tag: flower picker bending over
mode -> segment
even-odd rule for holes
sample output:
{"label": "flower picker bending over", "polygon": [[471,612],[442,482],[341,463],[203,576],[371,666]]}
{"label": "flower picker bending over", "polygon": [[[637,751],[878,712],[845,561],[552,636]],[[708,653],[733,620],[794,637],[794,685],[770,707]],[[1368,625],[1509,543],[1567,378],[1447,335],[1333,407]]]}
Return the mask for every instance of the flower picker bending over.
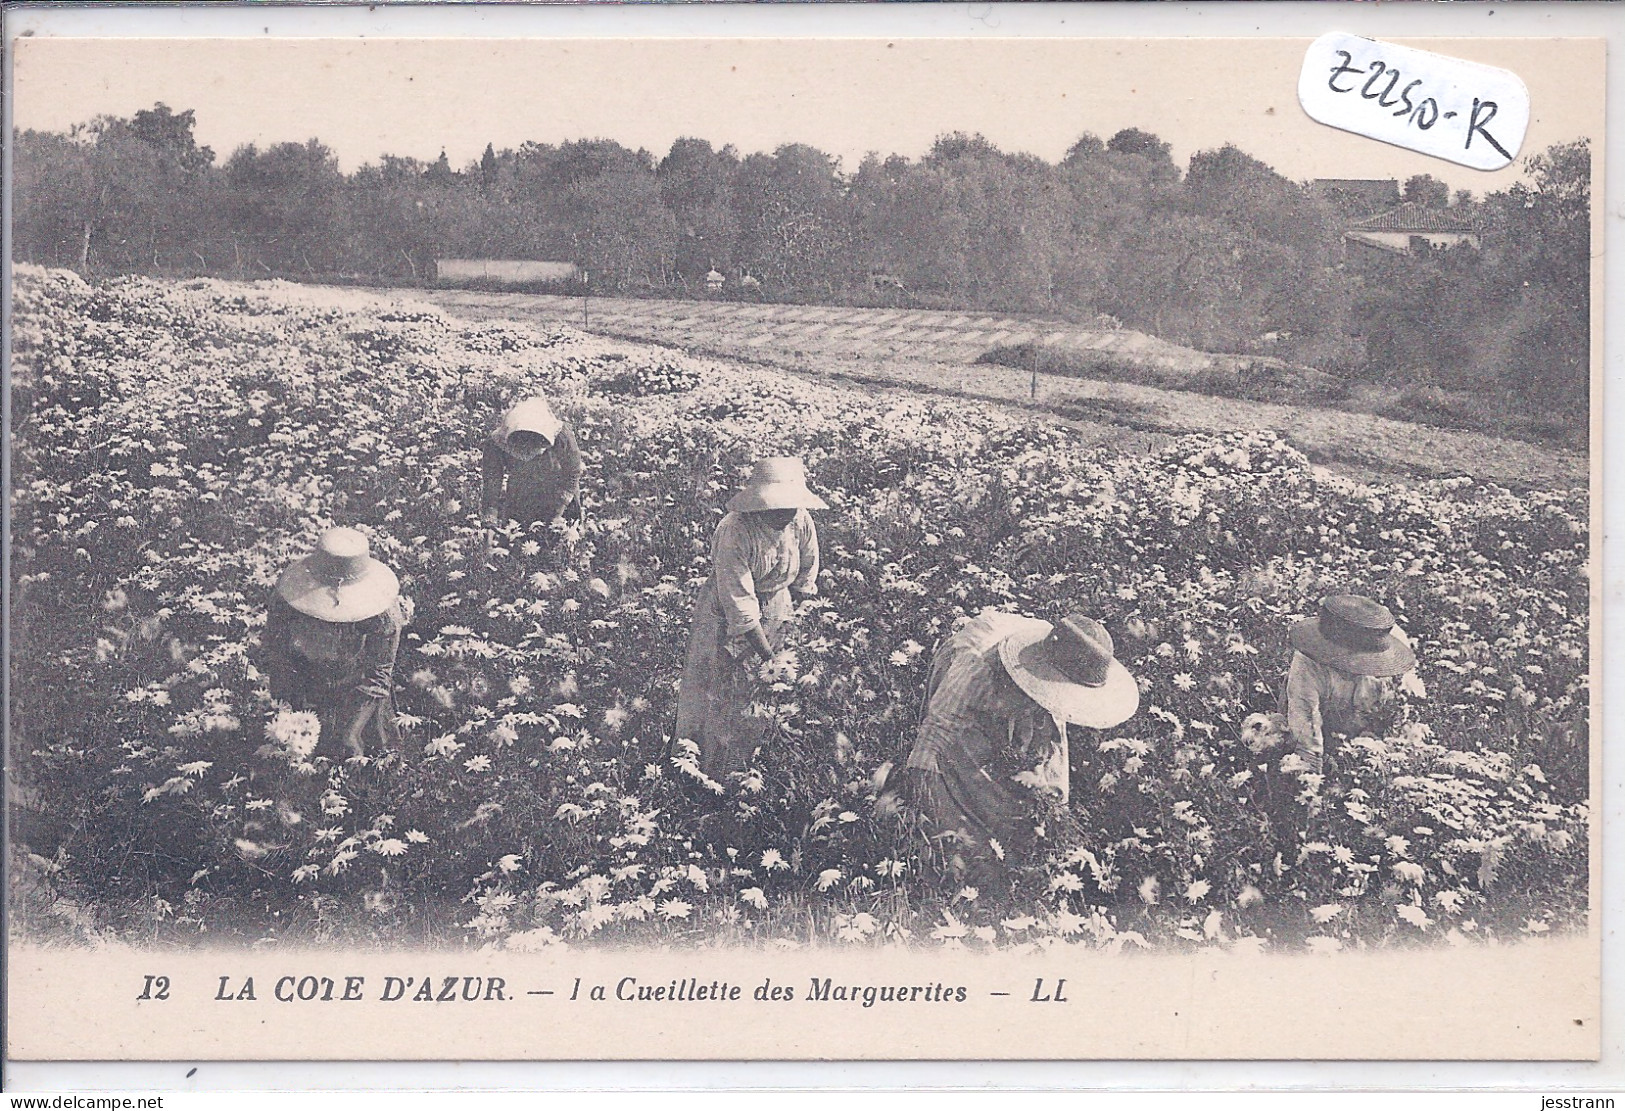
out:
{"label": "flower picker bending over", "polygon": [[[1371,599],[1360,595],[1332,595],[1321,600],[1318,616],[1293,624],[1289,635],[1294,651],[1282,699],[1282,709],[1297,752],[1313,772],[1336,771],[1335,742],[1368,730],[1377,712],[1395,699],[1393,679],[1413,671],[1417,656],[1397,626],[1390,609]],[[1420,682],[1411,677],[1404,684],[1420,693]],[[1326,751],[1330,738],[1334,750]]]}
{"label": "flower picker bending over", "polygon": [[803,597],[817,594],[819,555],[817,532],[808,510],[827,508],[826,503],[807,488],[803,463],[796,457],[759,459],[746,486],[727,503],[728,511],[713,533],[711,573],[698,598],[679,691],[675,738],[692,740],[700,749],[700,769],[714,780],[744,768],[765,734],[766,722],[750,715],[758,664],[772,658],[781,643],[785,624],[792,615],[792,591]]}
{"label": "flower picker bending over", "polygon": [[[984,883],[1005,877],[1007,864],[1032,851],[1035,792],[1047,793],[1064,807],[1069,798],[1068,724],[1107,729],[1132,717],[1139,704],[1137,682],[1115,658],[1112,640],[1101,624],[1079,613],[1055,623],[989,609],[963,626],[940,646],[933,657],[917,739],[900,776],[893,777],[897,792],[921,815],[929,836],[946,841],[950,868],[957,878]],[[896,801],[889,786],[882,791],[882,806]]]}
{"label": "flower picker bending over", "polygon": [[482,506],[487,512],[528,525],[534,523],[548,524],[567,514],[580,519],[579,491],[584,467],[575,435],[542,397],[530,397],[507,409],[485,446],[482,467]]}
{"label": "flower picker bending over", "polygon": [[351,528],[333,528],[322,534],[314,553],[286,568],[271,592],[262,643],[272,697],[289,702],[295,710],[315,711],[321,723],[317,749],[339,757],[366,755],[368,751],[394,747],[398,740],[393,699],[393,670],[405,616],[394,571],[370,556],[367,537]]}

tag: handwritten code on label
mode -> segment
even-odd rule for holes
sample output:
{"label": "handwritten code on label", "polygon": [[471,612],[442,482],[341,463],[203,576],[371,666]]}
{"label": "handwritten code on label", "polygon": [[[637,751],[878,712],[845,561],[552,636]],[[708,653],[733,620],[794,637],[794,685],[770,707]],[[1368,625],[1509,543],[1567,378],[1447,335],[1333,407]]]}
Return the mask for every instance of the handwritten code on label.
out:
{"label": "handwritten code on label", "polygon": [[1530,116],[1529,92],[1521,79],[1510,71],[1431,52],[1381,42],[1345,33],[1329,33],[1318,38],[1308,49],[1299,81],[1299,99],[1306,113],[1318,122],[1477,169],[1497,170],[1513,162],[1522,144]]}

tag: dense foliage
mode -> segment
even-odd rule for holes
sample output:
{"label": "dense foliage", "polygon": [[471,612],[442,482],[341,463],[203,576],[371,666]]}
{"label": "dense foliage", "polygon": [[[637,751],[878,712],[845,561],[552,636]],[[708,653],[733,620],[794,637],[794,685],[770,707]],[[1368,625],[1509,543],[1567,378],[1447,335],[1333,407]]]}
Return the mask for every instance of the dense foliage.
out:
{"label": "dense foliage", "polygon": [[[13,752],[24,789],[24,922],[46,929],[49,900],[120,936],[303,937],[539,945],[607,938],[986,945],[1336,947],[1499,937],[1583,925],[1588,889],[1588,510],[1584,493],[1515,493],[1466,478],[1407,487],[1366,486],[1317,469],[1271,433],[1190,438],[1151,458],[1076,447],[1066,431],[953,400],[891,399],[573,333],[457,320],[420,305],[289,285],[126,279],[90,286],[71,273],[19,267],[15,306]],[[1046,824],[1042,853],[1010,892],[961,890],[935,879],[927,846],[873,805],[876,773],[910,744],[931,644],[987,605],[1049,617],[1079,605],[1101,616],[1144,692],[1139,715],[1108,732],[1074,731],[1073,812]],[[822,585],[760,689],[771,740],[718,800],[667,737],[690,612],[723,502],[764,452],[803,454],[821,494]],[[397,671],[404,747],[342,764],[313,754],[313,719],[272,704],[255,661],[267,587],[332,523],[363,528],[414,604]],[[1423,663],[1386,728],[1351,745],[1334,780],[1308,774],[1267,723],[1287,661],[1286,628],[1329,589],[1374,593],[1401,616]],[[585,523],[558,531],[484,530],[475,516],[480,442],[506,402],[541,389],[575,425],[588,465]]]}
{"label": "dense foliage", "polygon": [[804,143],[746,155],[692,137],[677,140],[663,159],[603,139],[493,151],[463,169],[389,155],[346,176],[320,141],[239,148],[220,164],[193,139],[194,115],[158,105],[129,119],[103,118],[71,134],[24,132],[15,137],[15,254],[22,259],[98,273],[364,279],[394,285],[431,281],[436,257],[553,259],[578,263],[598,289],[703,294],[712,267],[727,276],[729,295],[815,301],[849,300],[1117,317],[1126,325],[1207,350],[1274,354],[1331,372],[1437,386],[1519,391],[1548,407],[1583,406],[1589,383],[1589,147],[1583,142],[1556,147],[1527,161],[1528,182],[1476,201],[1424,175],[1405,183],[1406,200],[1452,210],[1482,230],[1482,249],[1344,255],[1346,222],[1371,214],[1289,179],[1231,145],[1195,153],[1183,172],[1159,138],[1131,127],[1105,142],[1085,134],[1059,163],[1001,151],[980,136],[943,135],[923,158],[869,156],[853,171]]}

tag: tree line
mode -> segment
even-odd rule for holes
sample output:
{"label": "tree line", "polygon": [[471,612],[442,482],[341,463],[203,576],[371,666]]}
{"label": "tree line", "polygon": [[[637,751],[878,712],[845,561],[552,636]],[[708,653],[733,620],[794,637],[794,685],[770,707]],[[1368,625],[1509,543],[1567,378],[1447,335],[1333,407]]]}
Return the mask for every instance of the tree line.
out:
{"label": "tree line", "polygon": [[1230,144],[1195,154],[1182,169],[1159,137],[1131,127],[1104,140],[1085,133],[1057,163],[1001,150],[980,135],[944,134],[922,158],[870,155],[850,174],[830,155],[802,143],[745,155],[696,137],[679,138],[662,158],[603,138],[494,150],[465,166],[386,155],[346,175],[321,141],[241,146],[222,161],[195,140],[195,114],[158,104],[127,119],[105,116],[63,132],[23,131],[14,135],[14,258],[100,274],[267,276],[405,284],[430,282],[436,257],[523,258],[576,262],[598,292],[702,294],[710,271],[725,275],[727,294],[812,302],[893,303],[1090,317],[1101,313],[1170,340],[1216,351],[1257,352],[1268,337],[1276,354],[1346,375],[1479,388],[1531,388],[1557,404],[1583,404],[1589,378],[1590,147],[1582,139],[1528,158],[1526,181],[1478,199],[1423,174],[1405,183],[1404,199],[1457,213],[1478,228],[1481,246],[1350,255],[1342,234],[1353,213]]}

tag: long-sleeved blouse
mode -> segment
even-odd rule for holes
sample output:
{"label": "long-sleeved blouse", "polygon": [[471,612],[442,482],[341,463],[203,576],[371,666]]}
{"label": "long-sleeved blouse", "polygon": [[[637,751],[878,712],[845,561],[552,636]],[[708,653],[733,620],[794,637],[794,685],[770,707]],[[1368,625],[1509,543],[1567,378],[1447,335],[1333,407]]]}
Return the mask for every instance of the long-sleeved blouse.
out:
{"label": "long-sleeved blouse", "polygon": [[762,623],[762,601],[789,589],[803,595],[816,595],[820,563],[816,528],[808,511],[801,509],[788,527],[778,531],[760,524],[753,514],[728,513],[717,527],[712,540],[712,574],[729,638],[745,635]]}
{"label": "long-sleeved blouse", "polygon": [[784,529],[769,528],[754,514],[730,513],[721,520],[712,538],[712,572],[698,597],[680,685],[675,736],[699,745],[701,767],[715,779],[744,767],[765,734],[764,720],[750,716],[750,705],[755,694],[754,658],[745,641],[759,628],[769,645],[777,647],[792,612],[791,590],[807,596],[817,593],[819,558],[816,528],[809,513],[802,509]]}
{"label": "long-sleeved blouse", "polygon": [[578,497],[584,466],[576,438],[568,427],[561,427],[547,450],[528,458],[511,452],[501,443],[493,441],[485,444],[482,462],[483,502],[485,507],[497,509],[507,518],[525,523],[554,521]]}
{"label": "long-sleeved blouse", "polygon": [[1356,734],[1363,730],[1375,712],[1394,699],[1394,685],[1392,679],[1353,675],[1313,659],[1301,652],[1294,652],[1283,699],[1283,711],[1298,753],[1317,768],[1323,760],[1326,734]]}

